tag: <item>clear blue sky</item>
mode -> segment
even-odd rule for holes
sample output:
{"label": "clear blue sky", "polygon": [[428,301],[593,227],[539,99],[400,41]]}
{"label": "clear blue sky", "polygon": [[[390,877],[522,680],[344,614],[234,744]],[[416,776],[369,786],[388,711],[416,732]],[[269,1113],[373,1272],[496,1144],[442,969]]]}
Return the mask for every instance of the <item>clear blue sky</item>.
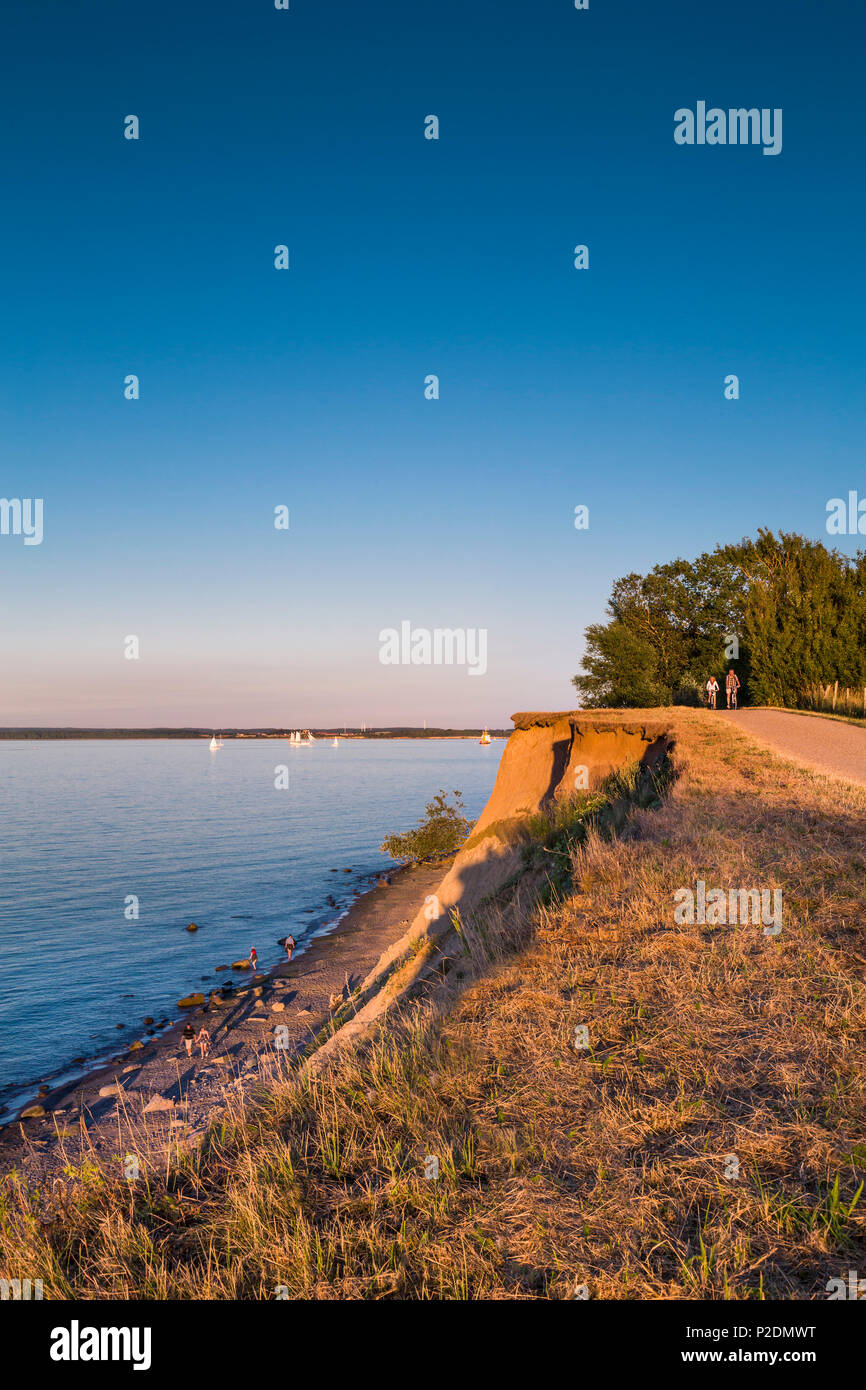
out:
{"label": "clear blue sky", "polygon": [[[861,2],[591,0],[585,13],[566,0],[296,1],[283,13],[266,0],[5,3],[0,23],[3,220],[0,224],[0,496],[44,498],[44,543],[0,535],[0,724],[502,723],[514,709],[571,706],[586,623],[599,619],[616,576],[771,526],[823,537],[826,499],[866,485],[864,462],[864,8]],[[751,147],[677,147],[673,111],[697,104],[783,108],[783,153],[772,158]],[[488,672],[380,665],[379,632],[406,619],[416,626],[488,629]],[[590,246],[590,270],[572,268],[574,244]],[[123,659],[125,635],[140,636],[141,660]],[[291,270],[273,269],[276,244],[289,244]],[[126,374],[140,376],[141,400],[123,399]],[[278,503],[292,511],[288,534],[272,527]],[[573,529],[574,506],[590,506],[590,530]],[[138,142],[122,138],[126,114],[142,121]],[[740,400],[723,399],[726,374],[740,376]],[[439,142],[423,139],[427,114],[440,117]],[[440,376],[440,400],[424,400],[427,374]]]}

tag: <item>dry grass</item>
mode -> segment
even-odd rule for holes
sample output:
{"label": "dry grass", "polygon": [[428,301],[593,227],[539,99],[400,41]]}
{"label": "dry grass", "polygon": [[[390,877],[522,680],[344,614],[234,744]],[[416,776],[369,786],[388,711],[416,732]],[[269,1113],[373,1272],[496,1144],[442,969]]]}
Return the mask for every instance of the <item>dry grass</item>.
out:
{"label": "dry grass", "polygon": [[[827,1280],[866,1263],[864,1103],[864,792],[818,777],[754,749],[737,729],[706,714],[675,711],[680,777],[662,809],[636,812],[616,841],[591,835],[575,853],[576,892],[544,908],[517,900],[487,914],[483,946],[476,931],[447,977],[446,994],[420,1004],[321,1079],[273,1083],[194,1152],[133,1185],[94,1168],[69,1175],[66,1203],[47,1225],[39,1214],[48,1196],[7,1183],[0,1205],[0,1267],[8,1276],[42,1278],[46,1297],[266,1298],[275,1296],[457,1298],[572,1297],[580,1284],[595,1298],[822,1298]],[[673,892],[701,878],[710,886],[782,888],[785,929],[775,938],[755,926],[676,925]],[[590,1048],[575,1049],[575,1029],[588,1027]]]}

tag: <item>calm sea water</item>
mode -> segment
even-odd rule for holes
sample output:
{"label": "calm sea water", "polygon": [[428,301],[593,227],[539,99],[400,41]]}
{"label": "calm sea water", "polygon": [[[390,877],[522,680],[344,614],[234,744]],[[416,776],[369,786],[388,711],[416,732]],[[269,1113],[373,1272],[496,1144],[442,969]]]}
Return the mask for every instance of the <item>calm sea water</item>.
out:
{"label": "calm sea water", "polygon": [[[504,741],[483,748],[474,740],[347,741],[296,748],[283,741],[227,741],[221,752],[211,753],[206,741],[0,741],[0,1112],[42,1077],[63,1078],[75,1057],[98,1057],[141,1035],[143,1017],[177,1017],[176,1003],[185,993],[228,977],[211,973],[216,965],[247,956],[254,945],[264,968],[285,957],[276,940],[291,931],[299,944],[332,925],[359,889],[390,863],[377,849],[385,834],[414,825],[438,789],[461,789],[469,818],[477,818],[492,788]],[[274,788],[277,764],[289,766],[289,790]],[[139,899],[139,919],[127,920],[124,905],[131,894]],[[183,930],[192,921],[200,927],[195,934]]]}

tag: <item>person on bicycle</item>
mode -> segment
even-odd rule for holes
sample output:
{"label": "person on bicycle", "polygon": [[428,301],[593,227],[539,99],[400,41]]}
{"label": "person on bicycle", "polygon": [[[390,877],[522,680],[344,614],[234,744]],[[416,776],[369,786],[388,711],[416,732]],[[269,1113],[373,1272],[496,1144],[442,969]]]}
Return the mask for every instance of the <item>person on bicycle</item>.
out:
{"label": "person on bicycle", "polygon": [[727,705],[728,709],[737,708],[737,692],[741,684],[736,674],[732,668],[729,669],[726,676],[726,685]]}
{"label": "person on bicycle", "polygon": [[720,688],[715,676],[711,676],[707,682],[706,686],[708,698],[708,707],[712,709],[716,709],[716,698]]}

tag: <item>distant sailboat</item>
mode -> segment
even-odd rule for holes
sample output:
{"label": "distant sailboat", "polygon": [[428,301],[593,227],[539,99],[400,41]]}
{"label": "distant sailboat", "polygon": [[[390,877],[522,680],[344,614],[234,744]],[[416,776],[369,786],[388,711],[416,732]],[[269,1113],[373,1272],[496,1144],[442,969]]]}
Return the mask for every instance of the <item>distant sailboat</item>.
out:
{"label": "distant sailboat", "polygon": [[492,741],[487,729],[485,728],[479,741],[480,745],[489,745]]}
{"label": "distant sailboat", "polygon": [[223,741],[221,736],[217,737],[214,733],[210,742],[210,751],[218,751],[223,748]]}

